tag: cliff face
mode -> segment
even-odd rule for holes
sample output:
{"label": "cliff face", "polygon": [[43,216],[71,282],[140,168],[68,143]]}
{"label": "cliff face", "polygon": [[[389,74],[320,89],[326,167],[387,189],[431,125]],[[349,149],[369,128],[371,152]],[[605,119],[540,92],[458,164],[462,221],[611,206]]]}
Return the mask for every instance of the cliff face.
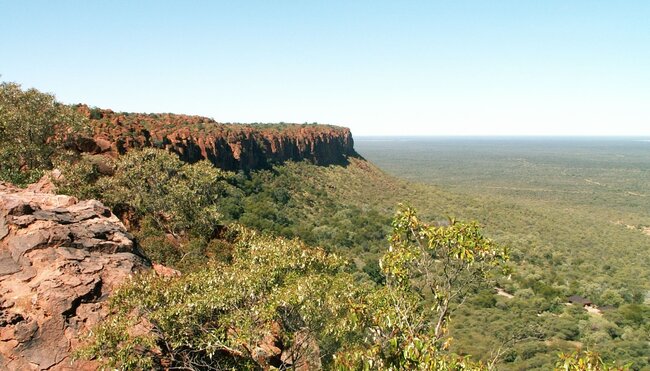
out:
{"label": "cliff face", "polygon": [[348,156],[357,156],[353,147],[353,140],[349,129],[330,125],[290,124],[258,125],[222,124],[204,117],[168,114],[133,114],[115,113],[109,110],[90,109],[81,105],[78,109],[90,118],[95,133],[94,140],[81,144],[80,149],[86,152],[122,154],[132,148],[155,147],[169,150],[179,154],[181,159],[191,163],[206,159],[218,167],[227,170],[250,170],[267,168],[271,165],[291,160],[296,161],[307,160],[319,165],[346,164]]}
{"label": "cliff face", "polygon": [[105,300],[114,289],[136,272],[149,269],[149,265],[141,256],[122,223],[98,201],[79,201],[72,197],[52,194],[39,183],[23,190],[0,182],[0,370],[94,370],[99,366],[95,362],[71,361],[72,352],[79,343],[81,335],[105,318],[108,310]]}

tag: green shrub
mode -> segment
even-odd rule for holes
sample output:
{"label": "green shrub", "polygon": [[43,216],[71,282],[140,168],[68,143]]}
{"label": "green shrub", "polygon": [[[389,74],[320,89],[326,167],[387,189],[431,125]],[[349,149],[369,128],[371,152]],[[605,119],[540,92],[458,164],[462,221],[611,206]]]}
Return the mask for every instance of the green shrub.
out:
{"label": "green shrub", "polygon": [[[78,355],[85,357],[99,357],[110,366],[125,369],[138,369],[144,365],[161,367],[162,362],[172,367],[189,368],[205,365],[228,365],[227,368],[250,369],[256,364],[255,346],[263,342],[278,324],[282,327],[281,342],[290,345],[298,332],[305,328],[318,340],[323,356],[328,356],[327,344],[336,344],[351,331],[346,318],[351,312],[350,304],[355,302],[364,289],[342,270],[344,263],[340,258],[306,246],[300,242],[267,237],[245,229],[237,229],[239,234],[234,242],[231,264],[215,262],[199,271],[174,278],[162,278],[151,275],[145,275],[117,291],[111,299],[112,316],[94,331],[91,341]],[[130,334],[127,329],[142,321],[143,317],[154,330],[140,335]]]}
{"label": "green shrub", "polygon": [[157,227],[167,233],[178,234],[189,230],[193,235],[209,237],[220,223],[221,215],[218,210],[218,202],[226,193],[230,187],[227,181],[231,175],[213,167],[211,163],[204,161],[193,164],[187,164],[180,161],[176,155],[163,150],[149,148],[141,151],[132,151],[116,160],[115,176],[99,178],[97,185],[101,191],[101,199],[111,207],[127,206],[133,210],[137,218],[150,217]]}
{"label": "green shrub", "polygon": [[183,255],[179,247],[170,240],[164,230],[160,228],[156,220],[151,216],[145,216],[141,222],[140,227],[134,234],[136,240],[146,256],[154,262],[169,266],[176,268]]}
{"label": "green shrub", "polygon": [[576,351],[572,353],[563,353],[559,355],[559,359],[556,365],[556,370],[577,371],[589,371],[630,370],[630,365],[620,366],[613,366],[615,365],[605,363],[597,353],[587,351],[583,352]]}
{"label": "green shrub", "polygon": [[[99,165],[88,156],[82,156],[77,162],[59,161],[55,163],[56,167],[61,171],[61,177],[55,180],[57,190],[60,194],[73,195],[80,199],[102,199],[102,190],[98,187],[97,182],[101,176],[99,169]],[[107,158],[105,161],[109,161]]]}
{"label": "green shrub", "polygon": [[363,272],[364,272],[369,276],[371,280],[380,285],[385,284],[385,277],[382,272],[381,268],[377,259],[373,259],[368,261],[363,268]]}
{"label": "green shrub", "polygon": [[58,103],[53,95],[40,92],[35,89],[22,90],[19,84],[3,82],[0,86],[0,180],[8,181],[18,185],[23,185],[33,182],[43,175],[44,171],[51,169],[54,159],[72,155],[65,148],[72,145],[76,137],[88,132],[87,121],[71,107]]}

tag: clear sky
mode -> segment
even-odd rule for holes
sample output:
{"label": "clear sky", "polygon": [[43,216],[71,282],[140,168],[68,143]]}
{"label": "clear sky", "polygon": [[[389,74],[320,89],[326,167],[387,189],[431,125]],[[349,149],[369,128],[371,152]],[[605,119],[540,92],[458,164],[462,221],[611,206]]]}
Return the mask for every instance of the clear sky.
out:
{"label": "clear sky", "polygon": [[223,122],[319,122],[351,127],[354,135],[650,135],[650,1],[557,0],[319,1],[113,1],[0,1],[0,79],[55,93],[59,101],[86,104],[122,111],[187,113],[208,116]]}

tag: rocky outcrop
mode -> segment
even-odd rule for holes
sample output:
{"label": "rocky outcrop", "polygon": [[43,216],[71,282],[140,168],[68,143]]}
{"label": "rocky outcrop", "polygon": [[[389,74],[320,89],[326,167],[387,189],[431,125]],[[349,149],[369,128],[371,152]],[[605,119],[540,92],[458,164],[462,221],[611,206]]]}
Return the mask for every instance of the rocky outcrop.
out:
{"label": "rocky outcrop", "polygon": [[78,201],[72,197],[47,193],[48,183],[42,183],[27,189],[19,189],[0,182],[0,370],[66,370],[95,369],[98,365],[91,362],[72,362],[71,352],[79,342],[80,335],[103,319],[108,311],[105,300],[114,288],[135,272],[149,267],[147,262],[142,258],[122,223],[98,201]]}
{"label": "rocky outcrop", "polygon": [[82,105],[77,108],[89,118],[95,131],[94,139],[79,142],[77,146],[82,152],[122,154],[132,148],[155,147],[162,148],[178,153],[181,159],[191,163],[206,159],[218,167],[227,170],[249,170],[267,168],[272,165],[291,160],[296,161],[307,160],[319,165],[346,164],[348,156],[357,156],[353,147],[353,140],[349,129],[328,125],[304,124],[255,124],[251,125],[218,123],[211,119],[197,116],[166,114],[135,114],[115,113],[109,110],[92,109]]}
{"label": "rocky outcrop", "polygon": [[269,333],[254,347],[247,347],[255,360],[262,369],[267,370],[271,368],[302,371],[317,370],[322,370],[321,356],[318,343],[314,336],[306,329],[297,331],[294,336],[294,341],[288,346],[282,342],[282,327],[278,323],[274,323]]}

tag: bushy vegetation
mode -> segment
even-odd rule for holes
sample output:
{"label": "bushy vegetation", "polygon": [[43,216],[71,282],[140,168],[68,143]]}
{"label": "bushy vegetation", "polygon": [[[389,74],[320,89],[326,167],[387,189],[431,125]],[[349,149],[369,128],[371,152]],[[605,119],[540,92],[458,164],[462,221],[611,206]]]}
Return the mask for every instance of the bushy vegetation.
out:
{"label": "bushy vegetation", "polygon": [[[167,364],[173,367],[199,367],[207,365],[220,369],[233,367],[250,368],[259,362],[298,362],[298,358],[308,356],[299,346],[297,337],[309,337],[325,347],[335,339],[348,336],[349,329],[345,322],[350,310],[350,306],[366,288],[355,283],[345,271],[344,261],[334,255],[329,255],[321,250],[307,247],[299,241],[268,237],[247,229],[233,226],[231,230],[232,255],[230,263],[214,262],[207,267],[174,280],[147,275],[118,291],[112,299],[113,313],[111,320],[97,330],[91,347],[86,350],[87,354],[102,357],[112,366],[127,368],[153,367]],[[262,361],[257,353],[264,342],[269,346],[280,344],[295,353],[289,360],[280,360],[280,354],[271,353]],[[143,321],[152,330],[141,334],[129,334],[127,329]],[[328,348],[309,350],[320,364],[319,351],[327,358]],[[132,344],[139,344],[142,348],[136,352]]]}
{"label": "bushy vegetation", "polygon": [[[650,205],[644,197],[648,174],[647,144],[627,138],[577,139],[524,139],[414,138],[404,142],[357,141],[357,151],[393,174],[416,181],[434,183],[440,187],[414,183],[408,184],[414,191],[412,195],[404,194],[401,198],[417,205],[430,217],[435,219],[447,214],[480,221],[493,239],[510,247],[513,272],[509,279],[500,279],[498,285],[514,298],[490,294],[495,300],[474,301],[458,314],[450,329],[456,340],[452,345],[455,352],[472,354],[480,359],[490,360],[497,349],[509,349],[501,353],[499,369],[549,369],[555,363],[555,354],[580,347],[599,352],[605,362],[632,363],[633,370],[648,367],[649,341],[647,326],[613,321],[629,305],[638,309],[648,307],[644,298],[648,290],[647,249],[648,237],[637,226],[649,223],[645,211]],[[578,294],[587,298],[603,310],[602,315],[587,312],[579,306],[566,306],[567,296]]]}
{"label": "bushy vegetation", "polygon": [[302,164],[290,163],[285,166],[279,166],[271,170],[258,171],[247,175],[239,174],[233,183],[241,192],[238,198],[226,203],[224,212],[231,219],[261,231],[269,232],[288,237],[299,237],[310,245],[325,246],[332,251],[359,249],[363,252],[376,251],[384,244],[390,219],[388,215],[370,207],[342,202],[330,188],[345,185],[315,180],[307,180],[313,168]]}
{"label": "bushy vegetation", "polygon": [[[219,170],[206,161],[191,164],[183,163],[176,155],[163,150],[151,148],[131,151],[113,161],[93,156],[84,156],[75,165],[59,164],[63,175],[57,182],[60,192],[83,198],[97,198],[112,208],[115,213],[128,223],[147,253],[158,262],[180,268],[179,260],[190,252],[187,246],[202,246],[191,251],[205,250],[221,225],[237,222],[257,230],[290,238],[297,237],[312,246],[324,246],[328,251],[370,253],[376,266],[376,254],[384,244],[390,221],[389,214],[351,204],[342,203],[329,193],[325,183],[304,184],[302,170],[311,171],[307,166],[294,164],[247,174],[236,174]],[[100,166],[111,168],[110,175],[101,175]],[[189,269],[188,263],[181,266]],[[203,259],[194,259],[197,263]],[[365,261],[359,261],[361,267]]]}
{"label": "bushy vegetation", "polygon": [[87,122],[71,107],[58,103],[53,95],[40,92],[35,89],[23,90],[19,84],[3,82],[0,85],[0,179],[19,185],[23,185],[36,181],[42,176],[44,171],[52,168],[53,162],[57,159],[71,154],[65,149],[74,143],[75,138],[87,130]]}
{"label": "bushy vegetation", "polygon": [[[103,200],[123,220],[149,258],[184,271],[182,278],[141,277],[113,298],[115,314],[97,332],[85,355],[98,356],[112,365],[133,368],[176,365],[234,367],[260,367],[257,345],[271,334],[277,335],[290,358],[272,357],[274,364],[293,364],[318,350],[318,357],[327,368],[399,368],[604,369],[628,363],[636,370],[650,367],[650,307],[646,304],[648,271],[643,268],[647,239],[640,231],[650,223],[637,211],[645,205],[640,201],[626,209],[636,222],[627,221],[621,211],[606,211],[597,204],[610,196],[597,192],[591,197],[580,192],[572,209],[564,204],[572,198],[544,199],[542,191],[523,192],[521,188],[489,192],[478,183],[509,181],[502,175],[479,182],[465,181],[466,191],[450,192],[429,186],[401,181],[386,175],[362,159],[350,159],[349,165],[324,167],[292,162],[267,170],[236,174],[220,171],[207,162],[185,164],[175,155],[158,149],[134,150],[113,160],[103,156],[80,155],[73,150],[76,135],[86,126],[71,108],[56,103],[52,96],[5,83],[0,111],[0,178],[24,185],[55,165],[63,171],[57,185],[62,193]],[[566,305],[566,297],[575,294],[586,296],[599,306],[610,305],[602,314],[589,313],[579,306]],[[510,246],[512,273],[491,281],[492,264],[507,256],[498,246]],[[424,224],[408,209],[400,211],[390,232],[390,217],[397,202],[414,204],[432,224]],[[449,215],[480,221],[497,244],[481,235],[476,224],[456,223]],[[456,270],[463,290],[455,294],[442,278]],[[579,348],[600,352],[600,356],[573,354]],[[594,175],[588,168],[567,170]],[[495,253],[484,256],[480,246]],[[98,119],[103,111],[90,111]],[[10,140],[14,129],[19,140]],[[390,252],[385,250],[390,235]]]}
{"label": "bushy vegetation", "polygon": [[[465,217],[484,218],[483,209],[493,214],[491,219],[500,229],[487,225],[496,237],[511,247],[513,273],[509,278],[500,278],[496,284],[515,297],[511,299],[494,293],[491,288],[477,289],[466,305],[458,310],[448,329],[454,340],[449,348],[459,354],[470,354],[488,364],[492,362],[502,368],[553,368],[558,352],[570,352],[578,346],[598,351],[606,362],[633,362],[633,368],[639,369],[647,365],[648,333],[644,315],[647,305],[634,304],[633,297],[625,300],[625,295],[601,291],[607,302],[622,302],[602,316],[590,315],[581,308],[565,305],[566,297],[580,291],[580,280],[567,285],[567,277],[557,271],[553,276],[552,267],[531,262],[541,251],[529,251],[531,245],[511,230],[520,224],[518,208],[504,209],[495,202],[484,209],[475,208],[472,199],[416,184],[405,184],[387,176],[360,160],[352,160],[349,166],[318,167],[305,163],[290,163],[273,169],[245,174],[220,173],[222,194],[212,205],[221,216],[219,223],[227,224],[236,221],[254,229],[289,238],[297,237],[313,246],[321,246],[350,260],[353,264],[349,267],[356,279],[384,284],[386,279],[378,263],[385,246],[391,211],[397,201],[406,200],[424,210],[427,218],[444,225],[448,223],[446,216],[455,212]],[[208,235],[199,236],[187,233],[174,237],[146,214],[139,223],[135,223],[130,227],[152,260],[189,272],[214,258],[228,262],[228,253],[218,238]],[[113,184],[109,177],[104,181],[101,176],[94,184]],[[196,166],[181,163],[172,156],[169,160],[182,167]],[[137,151],[129,155],[145,158]],[[107,189],[97,193],[101,200],[104,193]],[[124,161],[126,157],[119,157],[116,162]],[[122,194],[130,195],[125,187]],[[115,168],[129,169],[116,164]]]}
{"label": "bushy vegetation", "polygon": [[599,355],[595,353],[587,351],[588,352],[580,352],[576,351],[576,352],[566,354],[564,353],[560,354],[558,362],[556,364],[556,369],[570,371],[592,371],[600,370],[598,371],[621,370],[628,369],[629,365],[622,366],[618,367],[610,364],[605,363]]}
{"label": "bushy vegetation", "polygon": [[[159,149],[145,149],[141,151],[132,151],[110,163],[105,159],[98,160],[92,156],[84,156],[77,164],[61,166],[63,176],[57,182],[60,192],[76,195],[81,198],[98,198],[106,204],[130,226],[144,252],[154,261],[178,268],[190,268],[203,264],[211,257],[219,255],[218,243],[212,241],[224,223],[223,216],[219,209],[220,203],[237,190],[230,183],[234,175],[221,171],[205,160],[191,165],[180,161],[177,155]],[[102,166],[112,168],[109,176],[100,174],[97,161],[103,161]]]}
{"label": "bushy vegetation", "polygon": [[348,369],[473,369],[486,367],[480,364],[470,362],[467,358],[450,356],[446,351],[452,339],[448,335],[448,324],[455,309],[462,305],[470,294],[490,284],[490,273],[507,260],[507,251],[483,236],[475,224],[452,223],[448,226],[436,227],[421,222],[412,208],[405,207],[394,218],[389,250],[383,256],[380,263],[386,284],[371,294],[370,305],[366,308],[369,334],[364,343],[341,355],[339,361]]}
{"label": "bushy vegetation", "polygon": [[116,162],[115,173],[112,177],[103,178],[98,185],[102,192],[102,197],[107,204],[117,209],[126,209],[133,212],[135,217],[139,219],[148,216],[165,232],[176,235],[185,231],[198,236],[210,236],[219,224],[220,216],[216,206],[219,200],[225,196],[229,187],[227,182],[229,175],[212,166],[208,161],[202,161],[191,165],[181,162],[176,155],[165,151],[153,149],[145,149],[141,151],[133,151],[122,157]]}
{"label": "bushy vegetation", "polygon": [[[474,287],[488,282],[487,272],[505,258],[503,250],[481,235],[475,225],[458,223],[447,227],[431,227],[421,223],[412,209],[405,209],[396,214],[390,248],[382,260],[382,270],[387,279],[385,287],[359,282],[350,274],[343,259],[320,249],[308,247],[298,240],[271,237],[234,225],[229,231],[232,254],[230,262],[214,262],[209,266],[178,278],[163,278],[153,275],[146,275],[119,290],[111,300],[113,312],[109,320],[96,330],[90,344],[82,351],[81,356],[100,357],[112,367],[126,368],[175,367],[246,368],[272,366],[282,368],[304,364],[350,369],[396,369],[413,368],[476,369],[484,366],[447,352],[446,329],[454,306],[459,306]],[[268,351],[269,336],[278,349]],[[147,328],[142,332],[129,331],[139,326]],[[435,267],[438,258],[445,262]]]}

